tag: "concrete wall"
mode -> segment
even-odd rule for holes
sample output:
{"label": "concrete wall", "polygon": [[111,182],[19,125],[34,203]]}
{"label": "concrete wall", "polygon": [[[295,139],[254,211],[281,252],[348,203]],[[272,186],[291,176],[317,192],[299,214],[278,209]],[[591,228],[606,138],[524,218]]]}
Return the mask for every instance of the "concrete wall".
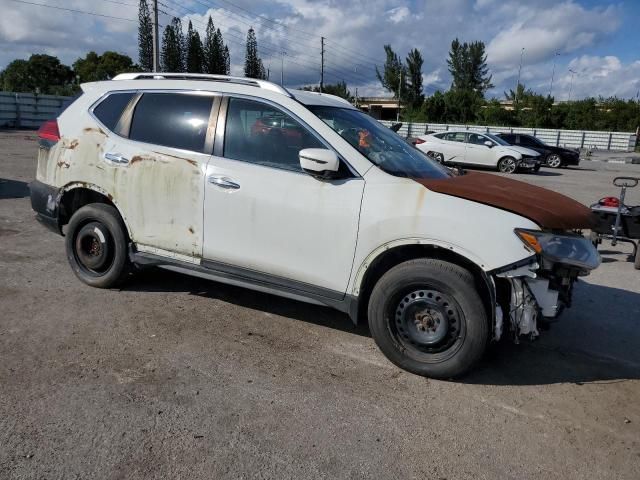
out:
{"label": "concrete wall", "polygon": [[0,92],[0,128],[37,128],[45,121],[56,117],[73,99],[72,97],[45,95],[38,95],[31,93]]}
{"label": "concrete wall", "polygon": [[[584,148],[604,150],[633,151],[636,144],[636,133],[624,132],[614,132],[567,130],[488,126],[470,126],[450,124],[416,123],[411,124],[404,122],[402,127],[398,133],[403,136],[416,136],[423,135],[426,131],[437,132],[458,129],[467,129],[480,132],[499,133],[520,133],[533,135],[548,144],[570,148]],[[381,122],[388,126],[396,122],[388,121]]]}

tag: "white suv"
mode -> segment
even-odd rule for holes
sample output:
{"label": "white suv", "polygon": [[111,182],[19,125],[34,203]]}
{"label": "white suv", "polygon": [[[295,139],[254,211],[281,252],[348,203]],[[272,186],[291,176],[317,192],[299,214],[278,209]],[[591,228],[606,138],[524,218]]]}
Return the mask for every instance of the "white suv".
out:
{"label": "white suv", "polygon": [[354,322],[368,320],[372,336],[387,357],[402,368],[423,375],[446,378],[462,374],[478,361],[490,341],[497,341],[506,327],[516,339],[520,335],[537,336],[539,322],[557,315],[570,301],[574,281],[599,265],[599,256],[590,242],[574,231],[590,224],[589,209],[561,195],[494,175],[479,173],[457,175],[415,150],[400,137],[342,99],[329,95],[287,90],[269,82],[222,76],[140,73],[120,75],[111,81],[83,84],[84,93],[56,119],[41,127],[37,179],[31,185],[32,205],[40,221],[65,237],[67,257],[76,276],[91,286],[106,288],[116,285],[138,268],[155,266],[336,308],[348,314]]}
{"label": "white suv", "polygon": [[444,164],[467,165],[494,168],[504,173],[514,173],[519,169],[524,169],[536,172],[540,170],[541,162],[539,153],[533,150],[518,146],[513,146],[497,136],[487,133],[483,133],[465,130],[452,131],[420,136],[415,140],[415,146],[432,158]]}

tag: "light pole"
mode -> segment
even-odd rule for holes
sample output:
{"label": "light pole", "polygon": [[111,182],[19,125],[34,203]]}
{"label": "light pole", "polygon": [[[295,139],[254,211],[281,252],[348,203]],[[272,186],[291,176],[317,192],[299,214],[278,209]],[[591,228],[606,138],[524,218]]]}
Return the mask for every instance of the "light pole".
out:
{"label": "light pole", "polygon": [[520,82],[521,70],[522,68],[523,56],[525,49],[526,48],[522,47],[521,52],[520,63],[518,73],[518,77],[515,91],[514,100],[514,109],[517,105],[518,93]]}
{"label": "light pole", "polygon": [[574,74],[578,73],[577,72],[571,69],[569,69],[569,72],[571,72],[570,87],[569,92],[568,99],[569,103],[571,101],[572,85]]}
{"label": "light pole", "polygon": [[552,73],[549,92],[549,97],[551,97],[553,84],[555,71],[556,61],[557,57],[561,54],[558,52],[556,52],[554,56]]}

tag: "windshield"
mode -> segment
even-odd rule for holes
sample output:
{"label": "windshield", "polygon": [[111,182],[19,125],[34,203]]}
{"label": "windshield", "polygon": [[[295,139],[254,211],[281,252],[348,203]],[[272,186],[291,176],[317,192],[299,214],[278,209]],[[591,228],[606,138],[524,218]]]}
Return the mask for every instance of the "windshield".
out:
{"label": "windshield", "polygon": [[356,149],[373,163],[389,174],[396,176],[414,178],[447,178],[452,176],[447,169],[432,160],[410,145],[394,132],[366,114],[357,110],[346,108],[319,106],[307,106],[310,110],[339,134]]}
{"label": "windshield", "polygon": [[500,145],[505,146],[509,146],[510,144],[503,139],[495,135],[488,133],[483,134]]}

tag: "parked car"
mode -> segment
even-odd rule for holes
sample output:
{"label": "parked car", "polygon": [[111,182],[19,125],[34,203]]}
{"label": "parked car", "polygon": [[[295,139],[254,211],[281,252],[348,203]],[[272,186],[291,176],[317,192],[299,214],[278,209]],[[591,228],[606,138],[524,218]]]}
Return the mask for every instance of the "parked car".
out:
{"label": "parked car", "polygon": [[466,165],[495,168],[503,173],[514,173],[520,169],[537,172],[540,167],[539,153],[529,149],[510,145],[502,139],[491,134],[481,133],[465,130],[451,130],[446,132],[420,136],[415,146],[432,158],[444,164]]}
{"label": "parked car", "polygon": [[[110,81],[82,84],[83,95],[39,131],[37,178],[31,185],[31,202],[40,222],[64,236],[67,258],[74,273],[84,284],[110,289],[128,279],[135,270],[154,266],[335,308],[345,313],[355,322],[367,320],[373,337],[384,354],[398,366],[421,375],[446,378],[463,374],[479,360],[489,343],[500,339],[506,328],[512,338],[537,336],[539,323],[558,315],[569,304],[575,280],[598,266],[600,259],[592,243],[574,230],[588,226],[592,216],[587,208],[563,195],[487,173],[455,174],[406,143],[402,138],[344,100],[330,95],[286,89],[263,80],[210,75],[132,73],[120,75]],[[267,132],[278,131],[277,141]]]}
{"label": "parked car", "polygon": [[542,161],[542,164],[554,168],[564,167],[570,165],[579,165],[580,159],[579,154],[579,150],[553,146],[546,144],[539,139],[531,135],[514,133],[500,133],[496,135],[511,145],[524,147],[535,151],[539,153]]}

